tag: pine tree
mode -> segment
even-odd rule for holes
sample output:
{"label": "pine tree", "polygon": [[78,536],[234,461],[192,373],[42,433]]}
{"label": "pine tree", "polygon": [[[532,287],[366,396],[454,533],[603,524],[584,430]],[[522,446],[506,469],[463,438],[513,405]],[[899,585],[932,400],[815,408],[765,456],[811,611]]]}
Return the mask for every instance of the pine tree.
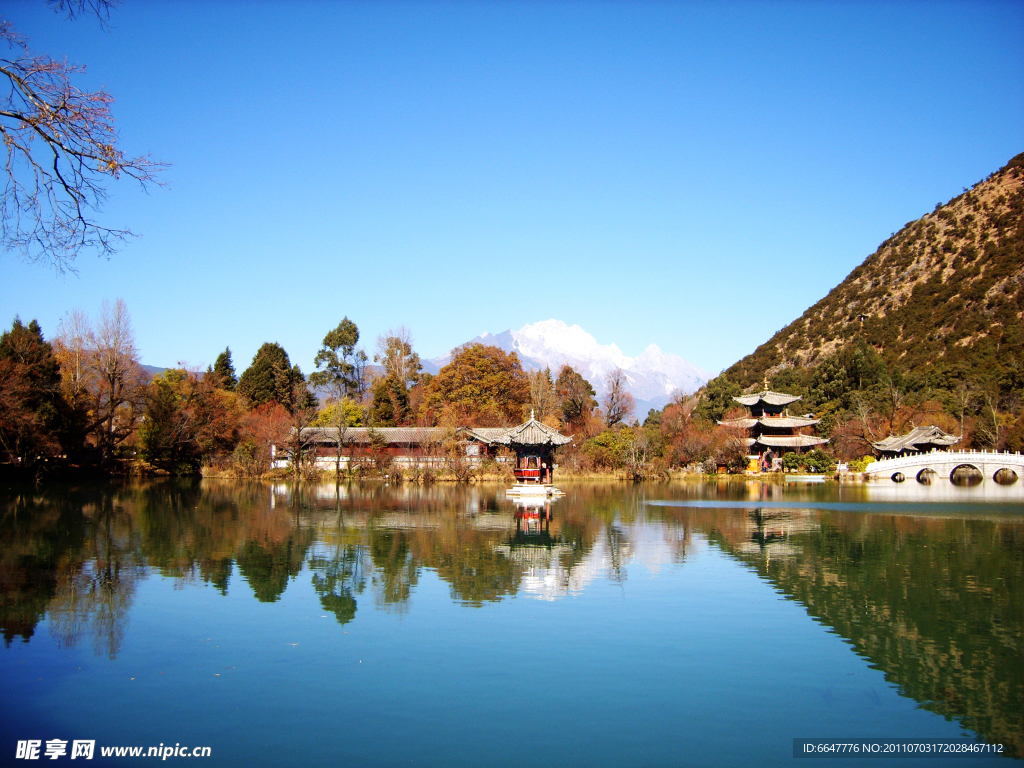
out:
{"label": "pine tree", "polygon": [[0,335],[0,452],[23,461],[39,456],[58,452],[58,436],[65,407],[60,391],[59,367],[50,344],[45,341],[37,321],[33,320],[26,327],[17,316],[10,330]]}
{"label": "pine tree", "polygon": [[287,353],[278,343],[264,343],[254,357],[251,365],[242,374],[238,381],[237,392],[249,408],[254,408],[274,400],[291,411],[293,395],[294,373]]}
{"label": "pine tree", "polygon": [[235,391],[238,382],[233,364],[230,347],[227,347],[224,352],[218,356],[213,367],[212,372],[216,375],[219,388],[229,391]]}

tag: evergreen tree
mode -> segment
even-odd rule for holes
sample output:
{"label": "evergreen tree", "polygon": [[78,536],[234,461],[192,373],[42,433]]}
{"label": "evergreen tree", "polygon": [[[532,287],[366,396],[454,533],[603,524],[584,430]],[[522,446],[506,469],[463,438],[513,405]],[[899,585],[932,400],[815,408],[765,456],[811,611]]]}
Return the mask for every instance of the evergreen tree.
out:
{"label": "evergreen tree", "polygon": [[396,426],[406,421],[409,409],[409,400],[407,392],[400,382],[394,376],[390,375],[379,380],[374,389],[373,401],[370,414],[370,422],[374,427]]}
{"label": "evergreen tree", "polygon": [[291,370],[290,383],[291,381],[291,403],[290,407],[292,411],[301,410],[312,409],[317,407],[318,403],[316,396],[310,392],[306,383],[306,379],[298,365],[294,365]]}
{"label": "evergreen tree", "polygon": [[365,360],[365,353],[357,352],[355,348],[359,340],[359,332],[356,324],[345,317],[336,328],[330,331],[323,339],[322,347],[314,361],[318,370],[311,374],[309,381],[315,387],[327,387],[336,400],[346,397],[358,398],[360,394],[361,363],[360,356]]}
{"label": "evergreen tree", "polygon": [[238,380],[237,391],[249,408],[254,408],[272,401],[276,401],[287,409],[292,410],[294,385],[296,381],[297,366],[293,369],[286,351],[278,343],[264,343],[254,357],[251,365],[246,369]]}
{"label": "evergreen tree", "polygon": [[25,461],[37,456],[57,453],[62,416],[66,410],[60,391],[59,366],[50,344],[45,341],[37,321],[33,319],[26,327],[17,316],[10,330],[0,335],[0,449],[10,458]]}
{"label": "evergreen tree", "polygon": [[229,391],[235,391],[238,382],[233,364],[230,347],[227,347],[217,358],[211,371],[216,375],[219,388]]}
{"label": "evergreen tree", "polygon": [[567,424],[578,426],[584,424],[598,404],[595,398],[596,393],[592,385],[570,366],[563,366],[555,383],[555,388],[563,421]]}
{"label": "evergreen tree", "polygon": [[723,374],[708,382],[700,399],[700,403],[695,410],[695,415],[704,420],[713,423],[722,419],[727,411],[736,405],[732,398],[742,393],[741,387]]}

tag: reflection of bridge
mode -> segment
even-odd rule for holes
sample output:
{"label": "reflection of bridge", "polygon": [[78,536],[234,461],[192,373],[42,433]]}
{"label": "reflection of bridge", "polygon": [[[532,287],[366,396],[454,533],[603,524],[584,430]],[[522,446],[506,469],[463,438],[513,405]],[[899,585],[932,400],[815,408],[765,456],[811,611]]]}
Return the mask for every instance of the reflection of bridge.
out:
{"label": "reflection of bridge", "polygon": [[912,477],[926,482],[932,477],[949,479],[956,469],[963,467],[976,469],[985,479],[995,479],[1002,469],[1007,471],[1000,474],[999,480],[1006,482],[1014,482],[1024,474],[1024,455],[1017,453],[978,451],[934,451],[888,459],[883,459],[869,465],[864,473],[872,478],[890,478],[898,482]]}

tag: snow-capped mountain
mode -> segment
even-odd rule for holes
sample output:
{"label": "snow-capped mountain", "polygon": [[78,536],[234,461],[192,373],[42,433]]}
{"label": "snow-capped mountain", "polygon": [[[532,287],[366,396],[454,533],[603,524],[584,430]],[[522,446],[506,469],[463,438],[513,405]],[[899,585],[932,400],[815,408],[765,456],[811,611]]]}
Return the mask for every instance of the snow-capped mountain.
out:
{"label": "snow-capped mountain", "polygon": [[[507,352],[516,351],[525,370],[550,369],[555,377],[563,365],[570,365],[592,384],[600,398],[606,391],[606,376],[616,368],[621,368],[626,374],[629,390],[636,401],[635,417],[642,420],[650,408],[660,408],[669,402],[676,391],[692,393],[705,384],[709,377],[707,373],[677,355],[664,353],[653,343],[635,358],[628,357],[614,343],[602,345],[591,335],[577,325],[570,326],[559,320],[552,319],[527,325],[516,331],[508,330],[498,334],[485,333],[468,342],[498,347]],[[452,359],[450,354],[424,362],[424,370],[435,373]]]}

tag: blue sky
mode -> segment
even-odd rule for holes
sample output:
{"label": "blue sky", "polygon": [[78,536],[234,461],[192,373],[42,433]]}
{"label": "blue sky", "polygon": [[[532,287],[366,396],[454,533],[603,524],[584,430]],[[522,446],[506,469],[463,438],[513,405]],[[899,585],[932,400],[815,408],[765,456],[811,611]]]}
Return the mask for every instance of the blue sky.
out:
{"label": "blue sky", "polygon": [[359,325],[367,349],[389,326],[407,325],[422,356],[432,358],[484,331],[496,332],[552,317],[574,323],[632,356],[652,342],[714,373],[748,353],[829,291],[893,232],[988,175],[1024,149],[1024,2],[407,2],[124,2],[105,31],[92,19],[65,21],[38,0],[6,2],[0,14],[30,39],[33,50],[88,65],[81,87],[109,89],[124,149],[168,162],[167,187],[145,194],[118,182],[100,220],[141,234],[110,260],[81,256],[71,276],[0,254],[0,321],[37,318],[50,337],[63,314],[77,306],[94,315],[104,299],[124,298],[132,315],[143,363],[206,366],[229,344],[239,373],[264,341],[278,341],[307,374],[324,334],[346,315]]}

